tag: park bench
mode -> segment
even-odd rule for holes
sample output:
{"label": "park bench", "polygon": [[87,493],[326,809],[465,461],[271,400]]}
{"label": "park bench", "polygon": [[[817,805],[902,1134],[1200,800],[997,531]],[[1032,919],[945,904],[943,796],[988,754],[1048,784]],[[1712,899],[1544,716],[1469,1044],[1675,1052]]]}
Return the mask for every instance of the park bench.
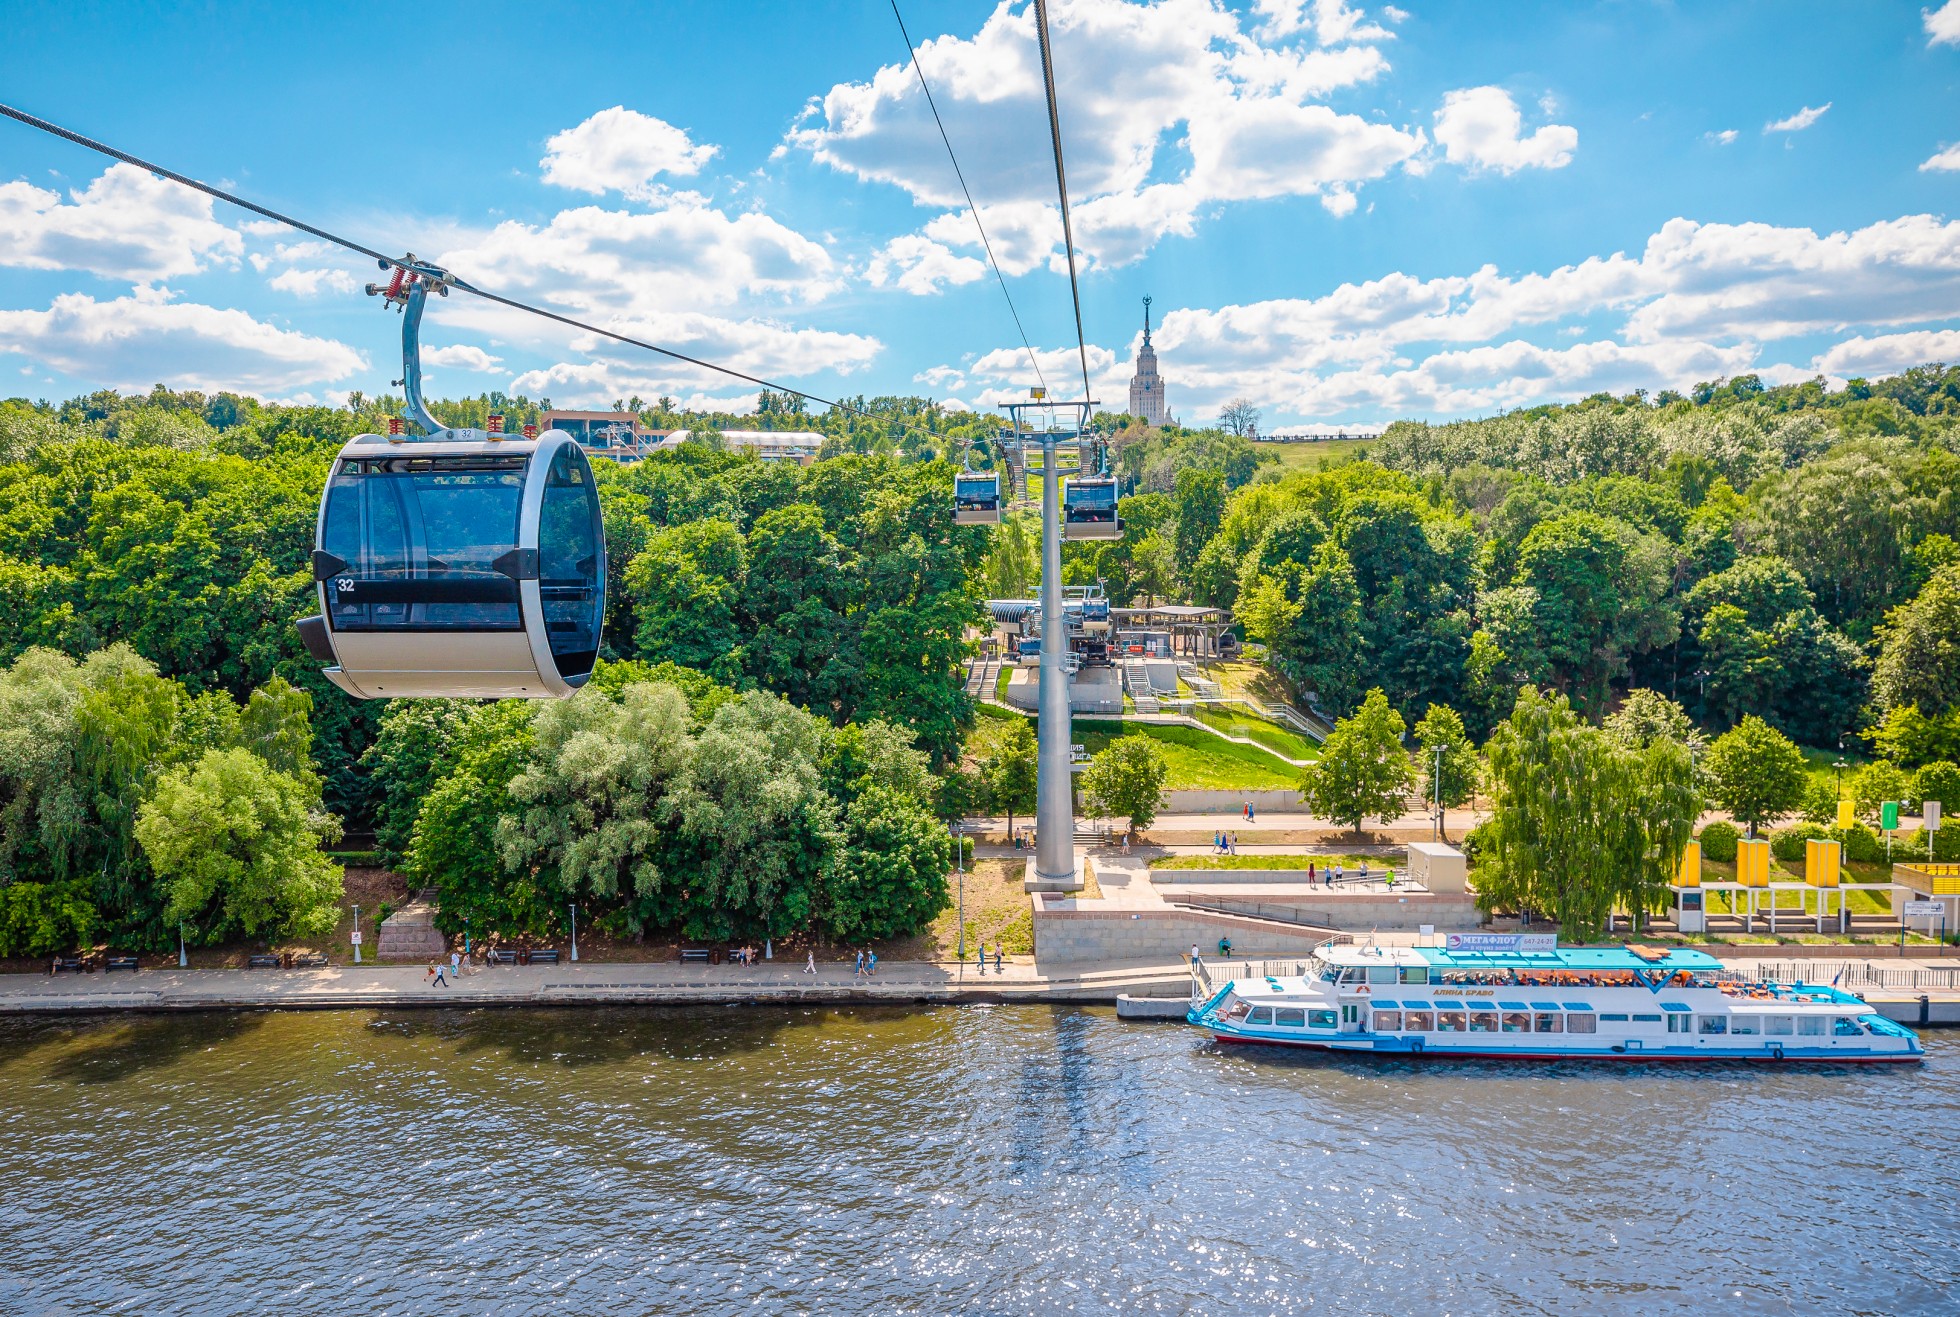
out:
{"label": "park bench", "polygon": [[489,963],[497,965],[515,966],[518,962],[518,954],[516,950],[510,949],[492,949],[488,955]]}
{"label": "park bench", "polygon": [[681,948],[680,957],[682,963],[696,963],[707,964],[712,962],[713,952],[707,948]]}
{"label": "park bench", "polygon": [[248,969],[266,969],[279,968],[281,963],[279,955],[268,953],[254,953],[249,956],[248,963]]}
{"label": "park bench", "polygon": [[51,974],[66,971],[80,973],[83,969],[83,961],[78,957],[55,957],[52,963]]}
{"label": "park bench", "polygon": [[531,964],[556,964],[559,959],[559,952],[554,948],[542,948],[529,951],[529,959]]}
{"label": "park bench", "polygon": [[123,956],[116,956],[112,955],[107,957],[104,963],[104,973],[125,970],[136,972],[139,968],[138,957],[133,955]]}
{"label": "park bench", "polygon": [[320,968],[328,966],[329,960],[325,953],[317,952],[296,953],[292,960],[292,966],[296,968]]}

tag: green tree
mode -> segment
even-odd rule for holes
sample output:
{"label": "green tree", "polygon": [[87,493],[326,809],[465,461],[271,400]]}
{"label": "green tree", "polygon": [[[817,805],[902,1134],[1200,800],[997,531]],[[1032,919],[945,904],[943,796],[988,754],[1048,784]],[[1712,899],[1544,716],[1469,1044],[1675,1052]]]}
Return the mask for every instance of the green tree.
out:
{"label": "green tree", "polygon": [[369,771],[377,799],[374,811],[376,846],[389,864],[401,865],[409,851],[417,819],[428,796],[453,764],[459,741],[478,707],[475,701],[438,699],[406,699],[391,701],[380,722],[378,736],[362,755],[361,764]]}
{"label": "green tree", "polygon": [[1196,468],[1186,468],[1178,472],[1175,479],[1176,526],[1174,540],[1174,556],[1178,575],[1188,577],[1208,544],[1221,528],[1226,504],[1225,477],[1221,471]]}
{"label": "green tree", "polygon": [[1751,837],[1763,823],[1798,810],[1809,777],[1802,755],[1789,739],[1759,718],[1748,716],[1714,742],[1710,749],[1708,763],[1714,801],[1747,827]]}
{"label": "green tree", "polygon": [[529,766],[534,707],[522,701],[506,701],[475,707],[457,735],[454,764],[441,775],[416,813],[405,863],[406,873],[419,884],[437,888],[443,924],[456,929],[466,917],[479,933],[540,934],[554,927],[560,909],[557,891],[541,887],[538,871],[527,868],[507,873],[498,849],[499,822],[519,808],[508,792],[509,783]]}
{"label": "green tree", "polygon": [[1905,802],[1912,793],[1912,780],[1897,765],[1880,760],[1859,766],[1852,774],[1847,784],[1847,790],[1858,816],[1869,819],[1878,817],[1880,805],[1886,802]]}
{"label": "green tree", "polygon": [[1080,777],[1084,800],[1092,813],[1105,817],[1126,817],[1131,831],[1146,830],[1156,818],[1169,768],[1158,742],[1144,735],[1119,736],[1093,758]]}
{"label": "green tree", "polygon": [[135,834],[167,893],[166,923],[189,926],[193,939],[212,944],[235,935],[317,937],[335,926],[342,891],[340,869],[318,850],[321,842],[338,836],[337,823],[316,809],[311,785],[275,769],[246,749],[207,751],[195,764],[166,773],[138,815]]}
{"label": "green tree", "polygon": [[1950,761],[1935,761],[1924,765],[1917,770],[1912,779],[1911,799],[1915,808],[1920,808],[1927,800],[1938,801],[1945,807],[1950,803],[1956,813],[1960,813],[1960,766]]}
{"label": "green tree", "polygon": [[1011,836],[1016,815],[1032,814],[1036,809],[1038,780],[1038,739],[1028,719],[1017,716],[992,723],[992,732],[982,738],[979,759],[980,774],[986,785],[992,809],[1006,814]]}
{"label": "green tree", "polygon": [[745,544],[739,528],[729,522],[716,519],[689,523],[654,534],[645,551],[630,564],[626,576],[640,622],[636,639],[641,657],[655,662],[665,660],[704,671],[727,683],[739,680],[742,670],[740,607],[747,570]]}
{"label": "green tree", "polygon": [[1340,720],[1322,745],[1319,759],[1305,769],[1303,795],[1311,811],[1332,820],[1348,823],[1357,834],[1367,816],[1390,820],[1400,815],[1413,784],[1412,764],[1401,743],[1407,727],[1401,715],[1391,708],[1383,691],[1371,690],[1353,716]]}
{"label": "green tree", "polygon": [[844,845],[826,882],[821,917],[827,935],[838,942],[853,943],[914,935],[949,904],[946,875],[949,850],[946,832],[915,796],[872,782],[868,783],[844,811]]}
{"label": "green tree", "polygon": [[[1479,774],[1479,760],[1460,716],[1447,705],[1433,703],[1412,730],[1420,748],[1415,767],[1415,777],[1434,801],[1439,800],[1445,808],[1454,808],[1469,802],[1476,792]],[[1440,781],[1437,772],[1439,750],[1441,755]]]}
{"label": "green tree", "polygon": [[1602,720],[1601,731],[1628,750],[1641,750],[1660,742],[1670,742],[1681,746],[1692,754],[1701,754],[1707,743],[1680,704],[1650,689],[1636,688],[1628,691],[1617,710]]}
{"label": "green tree", "polygon": [[1960,703],[1960,566],[1950,566],[1937,571],[1913,600],[1891,611],[1878,632],[1880,648],[1871,683],[1875,702],[1885,711],[1915,705],[1928,718],[1938,718]]}
{"label": "green tree", "polygon": [[1012,599],[1028,597],[1039,577],[1038,532],[1030,530],[1026,517],[1017,512],[1006,511],[990,536],[989,547],[981,572],[981,581],[989,599]]}

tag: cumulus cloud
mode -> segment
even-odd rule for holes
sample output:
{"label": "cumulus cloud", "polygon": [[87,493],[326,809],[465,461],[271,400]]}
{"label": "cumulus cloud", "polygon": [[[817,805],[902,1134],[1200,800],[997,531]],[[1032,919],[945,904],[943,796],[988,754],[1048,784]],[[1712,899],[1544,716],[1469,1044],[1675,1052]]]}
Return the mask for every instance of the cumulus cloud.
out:
{"label": "cumulus cloud", "polygon": [[[757,377],[793,380],[824,372],[847,375],[869,366],[884,347],[877,339],[864,335],[790,326],[763,319],[736,320],[698,312],[666,312],[643,317],[614,320],[606,327],[693,357],[725,365]],[[728,375],[664,358],[597,336],[577,333],[565,346],[583,359],[562,361],[518,375],[511,386],[518,392],[611,399],[636,391],[646,396],[728,389]]]}
{"label": "cumulus cloud", "polygon": [[[1279,0],[1261,5],[1255,30],[1214,0],[1066,0],[1051,11],[1056,62],[1072,71],[1061,97],[1072,196],[1083,222],[1078,243],[1091,265],[1119,265],[1137,258],[1168,234],[1190,235],[1207,205],[1276,196],[1324,196],[1335,213],[1346,212],[1355,188],[1411,160],[1427,142],[1423,133],[1313,103],[1331,92],[1372,82],[1389,68],[1376,44],[1392,35],[1340,0]],[[931,81],[993,234],[995,207],[1037,218],[1051,213],[1054,182],[1048,155],[1027,146],[1049,136],[1031,5],[1003,0],[971,39],[945,35],[918,43],[918,60]],[[843,173],[901,188],[922,206],[959,207],[963,199],[910,65],[883,66],[868,82],[838,84],[811,105],[785,142]],[[1025,249],[1024,268],[1050,259],[1060,232],[1052,222]],[[921,231],[945,247],[979,246],[973,233],[948,231],[942,214]]]}
{"label": "cumulus cloud", "polygon": [[1922,10],[1922,20],[1929,48],[1940,45],[1960,45],[1960,0],[1947,0],[1936,10]]}
{"label": "cumulus cloud", "polygon": [[866,271],[867,280],[875,287],[895,286],[903,291],[917,295],[935,293],[945,286],[969,283],[984,277],[987,268],[982,261],[956,254],[945,245],[923,235],[913,234],[892,239],[870,262]]}
{"label": "cumulus cloud", "polygon": [[1447,92],[1435,118],[1435,137],[1451,163],[1510,174],[1525,168],[1559,169],[1570,162],[1578,143],[1577,130],[1569,125],[1546,124],[1523,136],[1523,117],[1511,95],[1501,87],[1484,86]]}
{"label": "cumulus cloud", "polygon": [[[1933,327],[1960,314],[1960,223],[1912,215],[1844,233],[1819,234],[1804,228],[1669,221],[1636,253],[1617,252],[1544,271],[1507,273],[1489,265],[1468,273],[1421,278],[1400,272],[1337,287],[1319,297],[1270,300],[1210,309],[1175,308],[1162,316],[1154,336],[1173,411],[1202,416],[1232,396],[1251,396],[1281,415],[1458,414],[1642,387],[1663,389],[1751,369],[1770,378],[1883,373],[1922,360],[1960,357],[1960,331]],[[929,377],[946,385],[993,384],[989,397],[1010,395],[1029,372],[1016,349],[1002,348]],[[1765,345],[1863,326],[1904,331],[1849,339],[1818,357],[1808,345],[1796,361],[1767,352]],[[1136,338],[1119,353],[1099,353],[1094,363],[1099,391],[1124,387]],[[1074,370],[1067,353],[1043,358],[1044,369]]]}
{"label": "cumulus cloud", "polygon": [[1835,378],[1883,376],[1932,361],[1960,361],[1960,329],[1913,331],[1872,337],[1858,336],[1840,342],[1816,357],[1812,365],[1813,372]]}
{"label": "cumulus cloud", "polygon": [[422,348],[421,359],[427,366],[455,368],[478,373],[486,373],[494,370],[502,364],[501,359],[474,345],[453,344]]}
{"label": "cumulus cloud", "polygon": [[1763,129],[1764,134],[1777,133],[1793,133],[1803,131],[1816,123],[1832,106],[1832,102],[1828,102],[1818,107],[1805,107],[1787,117],[1767,122]]}
{"label": "cumulus cloud", "polygon": [[65,202],[59,194],[21,181],[0,184],[0,265],[43,270],[77,270],[135,283],[182,277],[238,261],[244,242],[237,232],[213,218],[211,198],[118,162],[84,188],[72,191]]}
{"label": "cumulus cloud", "polygon": [[1731,129],[1711,131],[1705,135],[1706,140],[1718,145],[1731,145],[1739,138],[1739,130]]}
{"label": "cumulus cloud", "polygon": [[236,389],[272,395],[348,377],[367,366],[361,353],[339,342],[278,328],[238,310],[171,300],[168,292],[145,288],[125,297],[100,302],[85,294],[59,295],[47,310],[0,310],[0,351],[14,351],[68,375],[115,388],[146,388],[157,382],[205,390]]}
{"label": "cumulus cloud", "polygon": [[[1921,172],[1947,172],[1960,171],[1960,143],[1944,147],[1926,160],[1918,167]],[[1960,4],[1960,0],[1955,0],[1955,4]]]}
{"label": "cumulus cloud", "polygon": [[324,292],[351,294],[357,292],[360,286],[352,275],[343,270],[320,268],[292,268],[272,277],[267,283],[272,289],[304,297],[317,296]]}
{"label": "cumulus cloud", "polygon": [[651,116],[617,106],[596,113],[572,128],[561,131],[548,139],[540,165],[545,183],[598,195],[615,191],[630,197],[649,199],[658,193],[653,181],[660,175],[693,176],[719,151],[715,145],[695,144],[685,130]]}

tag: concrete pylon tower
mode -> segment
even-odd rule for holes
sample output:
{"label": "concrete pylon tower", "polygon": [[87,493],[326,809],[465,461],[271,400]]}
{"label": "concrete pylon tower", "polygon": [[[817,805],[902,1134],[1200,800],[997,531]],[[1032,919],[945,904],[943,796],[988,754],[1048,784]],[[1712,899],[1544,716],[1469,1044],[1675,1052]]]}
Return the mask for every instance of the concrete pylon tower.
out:
{"label": "concrete pylon tower", "polygon": [[1163,382],[1157,371],[1157,357],[1151,342],[1150,309],[1152,298],[1146,295],[1143,299],[1144,311],[1144,337],[1136,359],[1135,372],[1130,383],[1128,412],[1154,425],[1163,425],[1168,415]]}

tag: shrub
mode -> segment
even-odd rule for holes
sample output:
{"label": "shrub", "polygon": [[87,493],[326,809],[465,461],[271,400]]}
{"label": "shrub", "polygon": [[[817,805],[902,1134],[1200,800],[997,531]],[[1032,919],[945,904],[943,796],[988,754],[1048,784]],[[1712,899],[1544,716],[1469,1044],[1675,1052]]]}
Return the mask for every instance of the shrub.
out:
{"label": "shrub", "polygon": [[1831,826],[1835,825],[1838,797],[1838,792],[1830,783],[1814,780],[1806,790],[1799,811],[1804,819],[1810,822]]}
{"label": "shrub", "polygon": [[1943,807],[1960,813],[1960,766],[1950,761],[1943,760],[1925,764],[1914,776],[1909,804],[1916,810],[1928,799],[1940,801]]}
{"label": "shrub", "polygon": [[1804,822],[1773,832],[1770,837],[1772,853],[1778,860],[1788,864],[1802,864],[1806,858],[1806,844],[1807,840],[1824,838],[1829,835],[1828,830],[1817,822]]}
{"label": "shrub", "polygon": [[80,884],[47,884],[35,882],[18,882],[0,889],[0,955],[41,957],[60,951],[72,951],[89,945],[95,932],[96,912]]}
{"label": "shrub", "polygon": [[1733,863],[1736,859],[1740,832],[1732,823],[1718,821],[1704,826],[1699,835],[1704,859],[1715,863]]}
{"label": "shrub", "polygon": [[1828,834],[1843,844],[1843,858],[1846,862],[1870,864],[1885,863],[1886,856],[1885,845],[1881,837],[1869,827],[1859,824],[1850,829],[1834,831]]}

